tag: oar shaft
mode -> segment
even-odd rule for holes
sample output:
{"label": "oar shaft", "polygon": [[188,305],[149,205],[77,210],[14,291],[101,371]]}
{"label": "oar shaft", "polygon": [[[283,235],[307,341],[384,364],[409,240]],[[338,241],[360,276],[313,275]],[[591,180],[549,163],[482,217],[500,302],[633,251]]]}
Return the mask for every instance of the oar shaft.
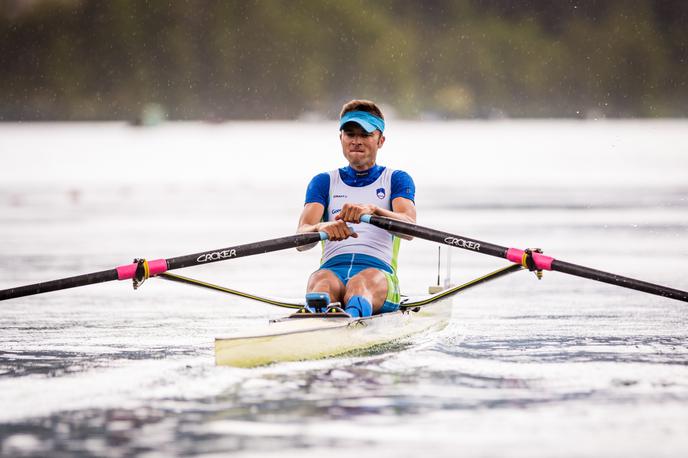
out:
{"label": "oar shaft", "polygon": [[[154,276],[169,270],[198,265],[297,247],[314,243],[326,239],[327,235],[323,232],[305,233],[274,239],[197,253],[173,258],[148,261],[149,276]],[[8,289],[0,290],[0,301],[20,297],[92,284],[116,280],[125,280],[134,278],[138,265],[137,263],[131,263],[108,270]]]}
{"label": "oar shaft", "polygon": [[290,236],[257,242],[242,245],[203,252],[167,259],[167,270],[170,270],[215,262],[241,257],[288,249],[311,244],[316,243],[327,238],[325,233],[312,232],[314,233],[303,233]]}
{"label": "oar shaft", "polygon": [[[364,215],[360,220],[392,232],[400,233],[484,254],[507,259],[517,264],[523,264],[524,250],[505,247],[459,235],[449,233],[405,222],[378,216]],[[673,299],[688,302],[688,292],[651,283],[558,260],[539,253],[531,253],[535,265],[538,269],[558,271],[572,275],[607,283]]]}
{"label": "oar shaft", "polygon": [[445,232],[421,226],[414,224],[378,216],[364,215],[361,220],[392,232],[397,232],[427,240],[489,255],[502,258],[506,258],[506,254],[509,248],[474,239]]}
{"label": "oar shaft", "polygon": [[0,290],[0,300],[3,300],[44,293],[104,282],[118,280],[118,269],[111,269],[103,271],[70,277],[8,289]]}
{"label": "oar shaft", "polygon": [[688,302],[688,292],[640,280],[590,268],[567,262],[554,259],[552,262],[551,270],[610,284],[640,291],[682,301]]}

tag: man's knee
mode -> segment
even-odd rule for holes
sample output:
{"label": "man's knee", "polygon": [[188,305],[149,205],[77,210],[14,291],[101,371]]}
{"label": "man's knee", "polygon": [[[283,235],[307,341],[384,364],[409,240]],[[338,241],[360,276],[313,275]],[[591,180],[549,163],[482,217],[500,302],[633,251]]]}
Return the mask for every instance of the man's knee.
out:
{"label": "man's knee", "polygon": [[362,287],[370,289],[377,289],[381,287],[386,287],[386,280],[384,274],[380,270],[373,268],[369,268],[363,270],[349,280],[347,284],[347,289],[354,287]]}
{"label": "man's knee", "polygon": [[379,269],[370,268],[362,271],[350,279],[346,286],[345,300],[347,301],[354,296],[366,296],[371,298],[373,304],[376,309],[384,303],[387,293],[387,282],[383,273]]}
{"label": "man's knee", "polygon": [[309,278],[307,290],[310,292],[323,292],[328,293],[333,301],[337,301],[340,300],[344,290],[344,286],[340,279],[331,271],[326,269],[321,269],[314,272]]}

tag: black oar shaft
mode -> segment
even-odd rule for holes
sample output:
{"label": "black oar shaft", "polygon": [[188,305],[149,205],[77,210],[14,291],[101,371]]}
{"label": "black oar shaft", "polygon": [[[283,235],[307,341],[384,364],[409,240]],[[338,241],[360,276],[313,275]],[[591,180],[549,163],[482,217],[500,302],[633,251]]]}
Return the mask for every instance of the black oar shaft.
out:
{"label": "black oar shaft", "polygon": [[[159,259],[148,262],[150,277],[170,270],[193,266],[264,253],[292,248],[315,243],[326,237],[325,233],[303,233],[290,236],[192,254],[168,259]],[[133,263],[108,270],[8,289],[0,290],[0,300],[4,300],[104,282],[116,280],[133,279],[139,264]]]}
{"label": "black oar shaft", "polygon": [[2,290],[0,290],[0,300],[3,300],[44,293],[104,282],[118,280],[118,273],[117,268],[103,271],[70,277],[29,285]]}
{"label": "black oar shaft", "polygon": [[293,248],[318,242],[325,236],[320,233],[305,233],[231,247],[203,252],[167,259],[167,270],[170,270],[204,264],[235,258],[259,254]]}
{"label": "black oar shaft", "polygon": [[[370,221],[364,221],[392,232],[397,232],[431,241],[485,254],[491,255],[496,257],[505,258],[508,248],[486,242],[433,229],[405,222],[377,216],[370,216]],[[365,215],[361,220],[366,220]]]}
{"label": "black oar shaft", "polygon": [[551,270],[606,283],[636,290],[677,300],[688,302],[688,292],[619,275],[555,259],[552,262]]}
{"label": "black oar shaft", "polygon": [[[392,232],[400,233],[480,253],[507,259],[516,263],[520,263],[524,252],[518,249],[505,247],[462,236],[441,231],[383,217],[366,215],[361,220]],[[688,302],[688,292],[598,270],[562,261],[533,252],[532,257],[538,269],[557,271],[648,293],[682,301]]]}

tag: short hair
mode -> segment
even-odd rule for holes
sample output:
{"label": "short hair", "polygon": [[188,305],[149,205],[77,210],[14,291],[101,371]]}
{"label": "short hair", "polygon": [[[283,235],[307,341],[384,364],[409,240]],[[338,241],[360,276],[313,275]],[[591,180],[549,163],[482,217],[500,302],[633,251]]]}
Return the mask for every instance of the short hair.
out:
{"label": "short hair", "polygon": [[340,114],[340,118],[344,116],[347,113],[354,111],[361,111],[369,113],[374,115],[384,120],[384,117],[379,107],[373,102],[368,100],[364,100],[354,99],[344,104]]}

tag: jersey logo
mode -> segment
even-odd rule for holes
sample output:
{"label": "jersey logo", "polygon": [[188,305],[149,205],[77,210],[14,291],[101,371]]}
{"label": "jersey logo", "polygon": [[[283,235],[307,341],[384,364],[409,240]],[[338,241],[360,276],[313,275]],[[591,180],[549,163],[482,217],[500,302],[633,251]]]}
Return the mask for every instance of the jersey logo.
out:
{"label": "jersey logo", "polygon": [[377,197],[380,199],[384,199],[386,195],[385,189],[383,188],[378,188],[376,191]]}
{"label": "jersey logo", "polygon": [[333,198],[347,198],[347,195],[339,194],[335,194],[334,193]]}

